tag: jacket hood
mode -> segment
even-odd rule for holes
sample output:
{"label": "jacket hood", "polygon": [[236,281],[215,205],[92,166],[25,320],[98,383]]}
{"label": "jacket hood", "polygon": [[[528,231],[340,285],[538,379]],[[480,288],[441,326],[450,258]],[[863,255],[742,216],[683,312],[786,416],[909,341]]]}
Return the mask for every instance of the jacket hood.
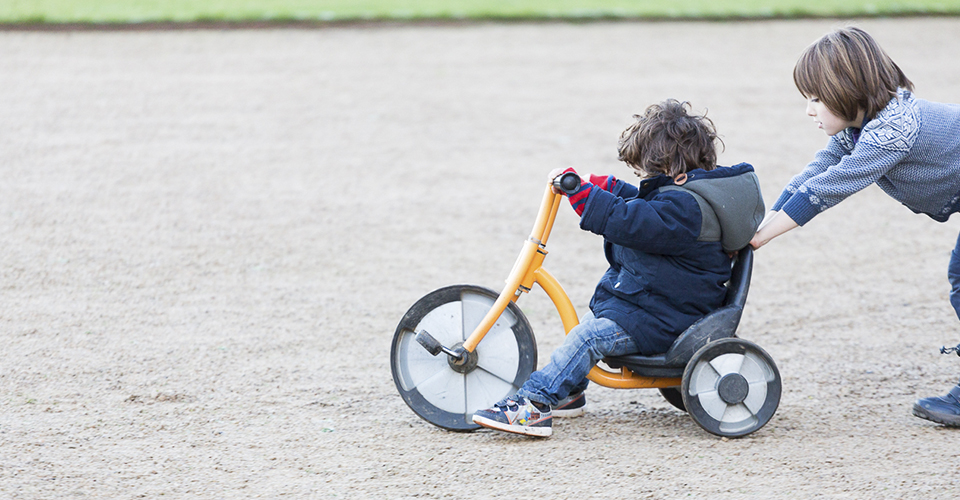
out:
{"label": "jacket hood", "polygon": [[765,208],[758,179],[752,166],[744,163],[729,167],[718,167],[711,171],[695,170],[688,173],[686,182],[681,186],[666,186],[660,190],[681,189],[692,193],[697,200],[703,214],[703,223],[700,237],[700,241],[720,241],[724,250],[729,252],[736,251],[746,246],[754,236],[764,216]]}

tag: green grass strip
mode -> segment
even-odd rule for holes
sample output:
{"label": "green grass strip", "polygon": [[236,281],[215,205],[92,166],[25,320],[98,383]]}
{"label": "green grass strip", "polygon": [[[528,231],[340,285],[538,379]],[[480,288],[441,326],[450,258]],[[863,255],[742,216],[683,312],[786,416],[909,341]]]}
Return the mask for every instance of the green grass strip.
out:
{"label": "green grass strip", "polygon": [[737,18],[890,16],[909,15],[960,15],[960,0],[0,0],[0,23],[123,23],[180,22],[252,22],[404,20],[490,20],[570,19],[574,20],[652,18],[701,18],[714,19]]}

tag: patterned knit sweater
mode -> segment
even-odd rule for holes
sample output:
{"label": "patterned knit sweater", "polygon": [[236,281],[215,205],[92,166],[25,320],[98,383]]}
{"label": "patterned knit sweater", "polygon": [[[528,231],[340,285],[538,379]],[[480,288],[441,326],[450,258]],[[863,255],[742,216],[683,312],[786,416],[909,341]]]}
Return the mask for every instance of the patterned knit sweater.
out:
{"label": "patterned knit sweater", "polygon": [[873,183],[877,184],[883,191],[915,212],[925,214],[942,223],[960,209],[960,105],[937,103],[915,98],[910,91],[899,89],[896,97],[860,130],[850,127],[832,136],[827,145],[802,172],[791,180],[771,209],[782,210],[801,226],[813,217]]}

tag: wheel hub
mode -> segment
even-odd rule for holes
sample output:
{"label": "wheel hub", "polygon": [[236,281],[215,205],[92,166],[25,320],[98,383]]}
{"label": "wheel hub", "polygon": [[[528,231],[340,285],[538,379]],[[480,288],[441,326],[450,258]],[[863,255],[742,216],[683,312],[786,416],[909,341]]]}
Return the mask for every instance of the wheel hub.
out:
{"label": "wheel hub", "polygon": [[738,373],[731,373],[724,376],[719,380],[717,389],[720,397],[724,402],[730,405],[738,404],[745,400],[749,392],[749,385],[746,379]]}
{"label": "wheel hub", "polygon": [[466,374],[472,372],[477,367],[478,361],[478,355],[476,351],[468,352],[462,347],[462,343],[459,343],[451,348],[462,356],[459,358],[455,358],[451,356],[448,356],[448,362],[450,367],[455,371],[462,374]]}

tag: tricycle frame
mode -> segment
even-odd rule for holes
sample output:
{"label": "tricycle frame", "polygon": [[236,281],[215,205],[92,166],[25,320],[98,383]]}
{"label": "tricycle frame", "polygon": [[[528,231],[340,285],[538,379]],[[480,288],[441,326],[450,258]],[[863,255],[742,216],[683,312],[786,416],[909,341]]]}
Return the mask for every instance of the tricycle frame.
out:
{"label": "tricycle frame", "polygon": [[[546,245],[552,230],[563,196],[548,186],[545,191],[536,221],[529,237],[525,243],[509,276],[506,281],[506,285],[491,309],[463,343],[463,349],[468,352],[473,352],[510,301],[516,302],[523,293],[529,293],[535,284],[539,285],[553,302],[561,319],[565,332],[568,333],[580,323],[574,307],[559,281],[542,266],[547,253]],[[596,365],[588,375],[588,379],[605,387],[624,389],[679,387],[682,379],[670,377],[648,377],[635,374],[626,367],[621,367],[618,372],[608,371]]]}

